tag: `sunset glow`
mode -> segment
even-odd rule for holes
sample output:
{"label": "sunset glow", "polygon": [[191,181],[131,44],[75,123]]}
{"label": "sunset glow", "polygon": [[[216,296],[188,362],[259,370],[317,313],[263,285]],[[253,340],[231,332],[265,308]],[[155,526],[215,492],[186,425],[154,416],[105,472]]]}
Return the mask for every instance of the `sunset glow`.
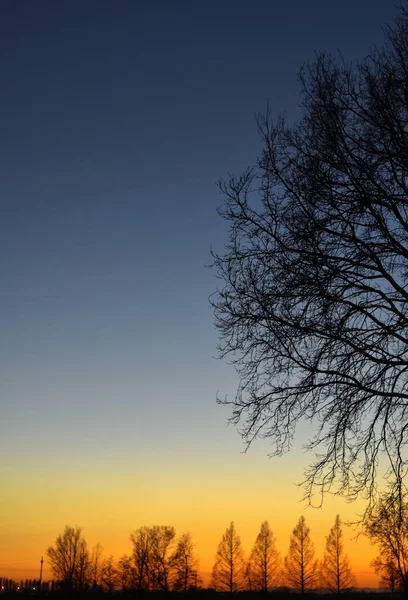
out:
{"label": "sunset glow", "polygon": [[[253,115],[265,110],[268,100],[274,114],[285,113],[290,122],[300,118],[298,70],[319,48],[336,53],[339,47],[345,60],[366,56],[369,48],[382,43],[384,25],[394,20],[397,9],[392,3],[344,0],[334,4],[320,0],[285,2],[225,2],[73,0],[4,1],[0,8],[2,151],[0,242],[1,246],[0,377],[1,431],[0,576],[20,580],[39,577],[40,561],[44,556],[43,580],[53,578],[46,551],[67,525],[82,527],[89,549],[100,543],[106,556],[132,554],[131,532],[144,525],[172,525],[178,534],[190,532],[196,545],[203,582],[208,587],[217,547],[227,526],[233,521],[248,557],[262,522],[268,519],[283,558],[288,550],[290,533],[304,513],[320,561],[327,536],[338,513],[344,523],[357,520],[366,506],[363,498],[352,504],[337,496],[326,496],[322,508],[308,507],[302,499],[304,471],[314,458],[303,450],[316,424],[299,425],[290,453],[268,459],[273,450],[266,439],[258,440],[247,450],[235,427],[227,424],[231,412],[216,402],[217,397],[233,399],[240,382],[233,365],[217,358],[218,337],[209,300],[218,283],[209,266],[212,248],[223,248],[228,229],[216,213],[221,199],[216,183],[224,174],[240,172],[262,152]],[[378,578],[370,564],[379,551],[353,528],[344,526],[345,548],[359,587],[378,587]]]}
{"label": "sunset glow", "polygon": [[[301,470],[290,455],[282,459],[268,460],[258,450],[248,454],[239,454],[240,444],[233,429],[227,429],[221,433],[230,437],[231,449],[223,456],[230,466],[223,474],[217,474],[217,461],[215,457],[207,463],[187,465],[180,461],[180,468],[168,463],[159,480],[153,464],[144,466],[147,472],[142,482],[138,481],[137,470],[129,460],[115,472],[95,466],[92,476],[86,477],[67,471],[64,478],[54,485],[52,472],[42,475],[40,484],[33,472],[25,472],[16,480],[8,479],[9,485],[3,504],[5,514],[14,515],[3,528],[0,562],[15,579],[38,576],[39,560],[67,524],[83,526],[83,534],[91,548],[99,542],[104,548],[104,555],[112,554],[117,558],[132,551],[129,535],[135,529],[144,525],[163,524],[173,525],[178,533],[191,532],[196,543],[203,575],[208,583],[217,546],[226,527],[232,519],[241,538],[246,555],[250,552],[262,520],[268,519],[277,539],[277,546],[283,557],[287,551],[291,532],[299,516],[303,513],[310,528],[318,559],[322,557],[325,541],[336,514],[340,514],[343,521],[355,521],[365,503],[345,504],[341,498],[327,498],[322,509],[306,508],[300,500],[301,490],[293,485],[292,477],[300,479]],[[355,538],[357,533],[354,529],[345,527],[345,544],[359,587],[376,587],[378,580],[369,562],[376,556],[376,549],[363,537]],[[45,560],[44,577],[52,577],[49,567]]]}

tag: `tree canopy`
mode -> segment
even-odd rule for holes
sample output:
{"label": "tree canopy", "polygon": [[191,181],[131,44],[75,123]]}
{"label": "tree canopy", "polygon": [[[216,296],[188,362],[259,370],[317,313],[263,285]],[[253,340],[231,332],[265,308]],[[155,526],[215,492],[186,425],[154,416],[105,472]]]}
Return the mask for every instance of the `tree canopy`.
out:
{"label": "tree canopy", "polygon": [[232,404],[231,421],[237,425],[247,443],[264,436],[272,443],[271,455],[288,451],[298,423],[307,419],[317,425],[307,447],[317,456],[305,473],[305,494],[309,501],[316,492],[322,496],[329,490],[354,498],[363,492],[371,501],[377,496],[378,462],[380,457],[389,462],[384,478],[396,488],[401,487],[407,470],[408,390],[408,12],[402,7],[394,27],[387,29],[387,43],[354,66],[323,53],[300,71],[303,116],[295,125],[289,125],[283,116],[274,121],[270,109],[258,122],[264,150],[255,166],[220,184],[224,201],[218,212],[229,224],[229,235],[223,253],[213,252],[214,267],[221,284],[212,299],[220,339],[219,356],[233,360],[241,380],[235,399],[219,399],[221,403]]}

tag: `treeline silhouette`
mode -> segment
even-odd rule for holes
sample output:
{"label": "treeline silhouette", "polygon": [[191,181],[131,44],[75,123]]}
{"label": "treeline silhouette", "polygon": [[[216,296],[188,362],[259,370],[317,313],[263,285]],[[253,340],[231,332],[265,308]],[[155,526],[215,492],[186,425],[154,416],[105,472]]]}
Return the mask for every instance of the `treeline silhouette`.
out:
{"label": "treeline silhouette", "polygon": [[[90,550],[80,527],[66,526],[64,531],[47,550],[47,555],[54,577],[53,581],[42,581],[31,579],[19,582],[9,578],[0,578],[0,591],[3,595],[16,592],[33,594],[57,592],[61,594],[78,595],[93,593],[160,593],[215,592],[227,593],[246,592],[297,592],[303,594],[315,592],[339,595],[353,590],[356,582],[343,546],[343,534],[341,518],[337,515],[333,526],[328,533],[323,558],[316,560],[314,546],[304,515],[300,517],[291,535],[288,553],[283,559],[276,547],[276,539],[267,520],[263,522],[247,559],[233,521],[226,529],[218,545],[213,567],[210,587],[204,588],[194,541],[189,532],[177,536],[174,527],[166,525],[144,526],[133,531],[130,536],[133,546],[131,555],[124,554],[116,561],[112,555],[104,556],[102,546],[98,544]],[[381,584],[393,592],[401,589],[395,571],[391,568],[391,577],[386,577],[390,570],[390,560],[385,560],[386,554],[383,548],[379,558],[374,561],[373,566],[382,577]]]}

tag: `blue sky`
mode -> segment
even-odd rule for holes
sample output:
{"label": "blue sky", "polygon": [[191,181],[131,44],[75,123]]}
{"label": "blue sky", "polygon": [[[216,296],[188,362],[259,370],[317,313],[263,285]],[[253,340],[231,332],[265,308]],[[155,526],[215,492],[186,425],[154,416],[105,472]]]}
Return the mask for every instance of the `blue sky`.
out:
{"label": "blue sky", "polygon": [[[0,9],[1,134],[0,305],[0,392],[2,431],[0,449],[10,473],[75,464],[87,472],[103,461],[109,467],[124,461],[130,468],[144,458],[153,470],[188,457],[199,465],[221,456],[240,461],[242,446],[233,428],[226,429],[227,412],[215,404],[216,393],[233,395],[237,382],[233,368],[215,359],[217,338],[208,297],[216,288],[214,274],[206,266],[211,262],[210,246],[220,249],[227,232],[215,209],[221,200],[216,185],[219,178],[250,165],[261,151],[253,116],[269,103],[273,113],[286,112],[290,121],[299,117],[298,67],[318,50],[341,51],[346,59],[365,56],[374,44],[382,44],[384,23],[392,23],[397,10],[390,2],[298,0],[290,2],[220,0],[200,1],[3,0]],[[256,457],[267,453],[265,443]]]}

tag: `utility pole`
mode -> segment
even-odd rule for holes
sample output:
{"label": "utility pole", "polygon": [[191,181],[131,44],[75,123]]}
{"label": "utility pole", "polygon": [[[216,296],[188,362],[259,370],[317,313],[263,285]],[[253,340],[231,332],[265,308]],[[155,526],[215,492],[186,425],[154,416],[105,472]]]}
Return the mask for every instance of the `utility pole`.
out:
{"label": "utility pole", "polygon": [[39,587],[39,592],[41,593],[42,580],[43,562],[43,556],[41,556],[40,567]]}

